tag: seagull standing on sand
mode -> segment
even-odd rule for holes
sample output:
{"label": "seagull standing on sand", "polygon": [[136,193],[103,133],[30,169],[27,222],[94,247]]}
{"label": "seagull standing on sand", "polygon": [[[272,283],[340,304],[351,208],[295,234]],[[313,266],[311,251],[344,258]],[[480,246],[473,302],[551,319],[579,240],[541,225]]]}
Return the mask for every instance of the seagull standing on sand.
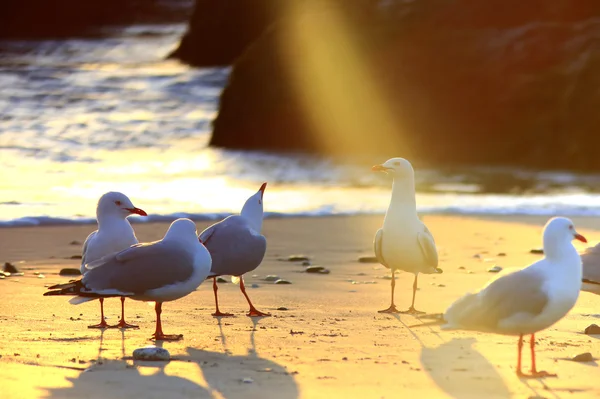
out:
{"label": "seagull standing on sand", "polygon": [[93,299],[120,296],[142,301],[155,301],[156,321],[156,328],[153,338],[157,340],[180,340],[182,335],[167,335],[163,333],[161,321],[162,303],[179,299],[195,291],[210,273],[211,259],[209,252],[198,240],[195,223],[188,219],[177,219],[170,226],[163,239],[152,243],[136,244],[125,250],[105,257],[86,266],[90,269],[82,279],[65,284],[51,286],[44,296],[61,295],[73,295],[77,296],[69,301],[73,304],[79,304]]}
{"label": "seagull standing on sand", "polygon": [[[98,202],[96,212],[98,225],[98,229],[90,234],[85,241],[83,246],[81,267],[80,268],[82,275],[88,272],[86,265],[103,257],[123,250],[138,242],[132,227],[126,217],[135,214],[143,216],[147,216],[146,212],[134,206],[129,198],[125,195],[119,192],[108,192],[101,197]],[[124,304],[125,298],[121,297],[121,303],[122,311],[120,320],[118,324],[111,327],[122,328],[137,328],[137,326],[125,322],[124,311]],[[108,326],[104,318],[103,305],[104,298],[100,298],[101,314],[101,320],[99,324],[88,326],[90,328],[107,328]]]}
{"label": "seagull standing on sand", "polygon": [[583,265],[582,290],[600,295],[600,243],[594,247],[588,248],[581,256]]}
{"label": "seagull standing on sand", "polygon": [[[582,270],[582,262],[579,254],[572,244],[572,239],[587,242],[583,236],[577,233],[570,219],[559,217],[551,219],[546,225],[543,234],[543,243],[545,258],[521,270],[500,276],[486,285],[483,289],[473,294],[469,293],[454,302],[443,315],[443,324],[441,328],[445,330],[453,330],[458,329],[519,336],[518,345],[517,376],[535,378],[557,376],[546,372],[537,370],[535,356],[535,333],[548,328],[563,318],[575,305],[581,288]],[[521,355],[523,344],[523,335],[530,334],[531,374],[523,374],[521,367]],[[425,324],[439,324],[439,321]]]}
{"label": "seagull standing on sand", "polygon": [[[382,228],[377,231],[374,241],[374,249],[377,260],[383,265],[391,270],[391,306],[379,313],[399,313],[418,314],[423,313],[416,310],[414,306],[417,287],[418,273],[430,274],[443,273],[438,267],[438,255],[434,239],[431,233],[417,215],[415,194],[414,171],[410,162],[402,158],[393,158],[380,165],[372,166],[372,171],[383,171],[393,176],[392,194],[390,204],[386,213]],[[399,312],[394,304],[395,270],[402,270],[414,274],[413,293],[411,306],[406,312]]]}
{"label": "seagull standing on sand", "polygon": [[216,277],[223,275],[231,275],[233,281],[239,281],[241,291],[245,297],[250,307],[247,316],[253,317],[270,316],[270,314],[258,311],[251,302],[246,292],[243,278],[244,274],[257,268],[262,261],[266,251],[266,239],[261,233],[263,218],[263,198],[267,183],[263,183],[259,190],[246,201],[239,215],[232,215],[206,229],[200,234],[199,239],[206,247],[212,256],[212,264],[210,276],[213,280],[213,288],[215,299],[216,311],[212,316],[233,316],[233,314],[219,312]]}

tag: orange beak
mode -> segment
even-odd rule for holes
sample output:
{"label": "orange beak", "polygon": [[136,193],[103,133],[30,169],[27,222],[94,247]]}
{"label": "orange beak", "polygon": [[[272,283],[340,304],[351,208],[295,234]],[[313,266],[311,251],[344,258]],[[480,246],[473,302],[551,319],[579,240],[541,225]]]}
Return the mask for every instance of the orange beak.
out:
{"label": "orange beak", "polygon": [[139,208],[133,207],[135,208],[124,208],[127,210],[132,214],[137,214],[143,216],[148,216],[146,212],[143,210]]}
{"label": "orange beak", "polygon": [[380,172],[384,172],[390,169],[382,165],[375,165],[371,167],[372,171]]}
{"label": "orange beak", "polygon": [[260,192],[261,190],[261,201],[264,195],[264,192],[266,188],[267,184],[267,182],[264,182],[261,186],[259,190]]}
{"label": "orange beak", "polygon": [[584,243],[587,243],[587,239],[582,235],[578,234],[576,234],[575,233],[574,238]]}

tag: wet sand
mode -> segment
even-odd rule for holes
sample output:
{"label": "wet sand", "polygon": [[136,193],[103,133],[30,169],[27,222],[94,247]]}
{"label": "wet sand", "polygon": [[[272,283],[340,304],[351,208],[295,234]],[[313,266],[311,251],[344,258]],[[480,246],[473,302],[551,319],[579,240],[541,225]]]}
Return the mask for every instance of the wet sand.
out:
{"label": "wet sand", "polygon": [[[425,398],[600,398],[600,371],[597,362],[579,363],[565,359],[586,351],[600,359],[600,336],[584,336],[583,329],[593,323],[600,324],[600,297],[582,292],[577,305],[565,319],[538,336],[538,368],[558,373],[558,378],[523,381],[515,376],[516,338],[468,332],[440,332],[438,327],[408,327],[420,323],[414,316],[377,314],[389,305],[389,272],[380,265],[359,263],[358,256],[372,254],[372,237],[382,221],[382,216],[266,220],[264,230],[270,244],[263,264],[245,279],[249,294],[258,310],[271,312],[273,317],[254,319],[245,316],[247,305],[237,286],[229,282],[219,284],[220,310],[236,314],[231,318],[213,319],[214,304],[211,284],[206,283],[189,296],[163,306],[164,333],[184,333],[183,341],[163,343],[174,359],[168,363],[154,362],[137,363],[130,359],[133,350],[152,343],[148,339],[154,330],[155,315],[153,305],[127,300],[128,321],[140,325],[140,330],[93,330],[86,327],[99,321],[99,307],[96,301],[73,307],[62,297],[43,297],[44,286],[69,280],[57,274],[62,267],[78,267],[80,261],[69,257],[80,254],[81,246],[69,244],[75,240],[82,242],[94,226],[29,227],[0,229],[0,261],[16,264],[26,275],[0,280],[0,397],[5,398],[394,398],[417,396]],[[420,275],[416,307],[429,313],[443,311],[453,300],[487,282],[493,275],[486,271],[492,266],[521,267],[539,258],[528,251],[541,246],[541,230],[547,218],[529,217],[489,217],[426,216],[424,220],[437,240],[443,275]],[[395,303],[402,309],[410,305],[412,275],[398,274]],[[573,219],[590,244],[600,241],[600,218]],[[293,254],[308,254],[313,264],[329,268],[330,274],[306,274],[299,263],[278,260]],[[143,242],[161,238],[168,224],[134,224],[139,240]],[[120,311],[119,299],[109,299],[104,303],[109,325],[117,322]],[[289,285],[275,285],[262,279],[271,273],[293,282]],[[525,366],[529,364],[528,352],[524,351]],[[198,223],[199,232],[209,223]]]}

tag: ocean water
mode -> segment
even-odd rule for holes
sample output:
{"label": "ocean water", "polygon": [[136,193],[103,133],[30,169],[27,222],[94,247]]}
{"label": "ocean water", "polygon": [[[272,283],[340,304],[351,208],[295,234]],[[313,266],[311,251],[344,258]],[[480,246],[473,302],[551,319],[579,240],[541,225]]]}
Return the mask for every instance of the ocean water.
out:
{"label": "ocean water", "polygon": [[[63,223],[93,223],[97,198],[106,191],[122,191],[151,215],[144,220],[168,220],[184,215],[199,219],[215,219],[239,210],[246,199],[265,181],[269,183],[265,197],[265,207],[270,216],[302,215],[311,216],[350,214],[383,213],[387,207],[391,181],[386,175],[370,172],[369,164],[386,160],[329,159],[302,155],[284,155],[207,148],[211,121],[216,115],[219,96],[228,76],[229,69],[194,69],[164,58],[178,42],[185,29],[184,25],[166,26],[138,26],[117,31],[111,38],[61,41],[22,41],[0,42],[0,226]],[[600,215],[600,176],[503,169],[464,169],[417,170],[418,208],[422,213],[582,215]]]}

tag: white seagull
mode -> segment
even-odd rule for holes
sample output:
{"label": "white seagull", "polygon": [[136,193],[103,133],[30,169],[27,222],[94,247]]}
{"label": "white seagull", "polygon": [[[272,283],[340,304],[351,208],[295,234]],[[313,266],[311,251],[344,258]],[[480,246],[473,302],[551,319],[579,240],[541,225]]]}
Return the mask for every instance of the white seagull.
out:
{"label": "white seagull", "polygon": [[[444,324],[440,327],[445,330],[453,330],[458,329],[519,336],[518,345],[517,376],[535,378],[557,376],[546,371],[537,371],[535,357],[535,333],[548,328],[563,318],[574,306],[578,298],[581,287],[582,271],[581,257],[572,244],[573,238],[586,243],[586,238],[577,233],[571,220],[561,217],[548,220],[543,233],[543,245],[545,258],[521,270],[499,276],[475,293],[469,293],[458,299],[448,308],[443,316],[443,320],[426,324]],[[531,367],[530,375],[523,373],[521,367],[521,353],[523,345],[523,336],[530,333]]]}
{"label": "white seagull", "polygon": [[[374,249],[378,262],[391,270],[391,306],[379,313],[398,313],[419,314],[423,313],[416,310],[414,306],[417,287],[418,273],[430,274],[443,273],[438,266],[438,255],[434,239],[431,233],[417,215],[415,194],[414,171],[409,161],[402,158],[393,158],[380,165],[372,166],[372,171],[383,171],[393,176],[391,201],[385,216],[383,227],[377,231],[374,241]],[[413,293],[411,306],[407,311],[401,312],[397,310],[394,302],[395,270],[402,270],[414,274]]]}
{"label": "white seagull", "polygon": [[199,239],[207,248],[211,255],[212,259],[211,273],[209,277],[213,277],[213,288],[215,299],[216,311],[212,316],[233,316],[233,314],[219,312],[216,277],[223,275],[231,275],[233,281],[239,281],[241,291],[248,302],[250,309],[246,316],[255,317],[271,316],[270,314],[259,311],[255,308],[246,292],[243,278],[244,274],[257,268],[262,261],[266,251],[266,239],[261,233],[263,221],[263,198],[267,183],[263,183],[259,190],[246,201],[239,215],[232,215],[206,229],[200,234]]}
{"label": "white seagull", "polygon": [[209,252],[198,240],[195,223],[188,219],[177,219],[170,226],[163,239],[152,243],[137,244],[119,253],[107,256],[86,266],[90,269],[82,279],[65,284],[51,286],[44,296],[61,295],[73,295],[77,296],[69,301],[73,304],[79,304],[93,299],[120,296],[142,301],[156,301],[156,330],[152,337],[156,340],[178,340],[182,338],[181,334],[169,335],[163,334],[161,321],[162,303],[179,299],[195,291],[210,273],[211,259]]}
{"label": "white seagull", "polygon": [[[135,214],[147,217],[147,213],[143,210],[134,206],[131,200],[125,195],[119,192],[108,192],[99,199],[96,210],[98,229],[90,234],[85,241],[83,246],[81,267],[80,268],[82,275],[88,272],[86,265],[103,257],[126,249],[138,242],[132,227],[127,219],[128,216]],[[121,297],[121,318],[118,324],[111,327],[122,328],[137,328],[138,326],[126,323],[124,315],[124,304],[125,298]],[[101,320],[99,324],[88,326],[90,328],[105,328],[109,327],[104,319],[103,304],[104,299],[100,297],[101,315]]]}

